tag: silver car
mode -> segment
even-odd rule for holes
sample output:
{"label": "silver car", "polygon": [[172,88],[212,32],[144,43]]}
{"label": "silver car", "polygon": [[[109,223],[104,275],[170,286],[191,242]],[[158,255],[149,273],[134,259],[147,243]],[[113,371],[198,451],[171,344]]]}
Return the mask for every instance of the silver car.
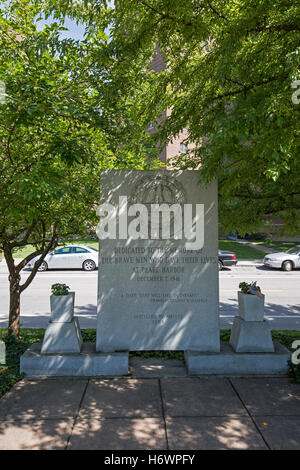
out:
{"label": "silver car", "polygon": [[290,271],[295,268],[300,268],[300,245],[296,245],[285,252],[272,253],[265,256],[264,261],[264,265],[274,268],[280,268],[285,271]]}
{"label": "silver car", "polygon": [[[39,271],[45,271],[48,269],[82,269],[86,271],[92,271],[98,267],[98,250],[92,247],[83,245],[71,245],[69,246],[65,246],[57,249],[53,252],[48,254],[45,258],[38,270]],[[30,261],[27,265],[27,267],[32,268],[37,260],[41,257],[37,256]]]}

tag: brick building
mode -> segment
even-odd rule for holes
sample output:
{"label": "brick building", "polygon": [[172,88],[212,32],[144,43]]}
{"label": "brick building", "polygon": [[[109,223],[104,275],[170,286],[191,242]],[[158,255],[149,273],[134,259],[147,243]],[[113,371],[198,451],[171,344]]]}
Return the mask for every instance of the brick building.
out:
{"label": "brick building", "polygon": [[[165,162],[173,159],[181,153],[186,153],[187,149],[186,145],[182,142],[187,138],[187,130],[183,130],[179,135],[170,142],[164,146],[163,150],[158,155],[160,160],[165,163]],[[166,66],[163,59],[162,55],[158,51],[157,47],[157,54],[153,58],[151,63],[151,67],[155,72],[159,72],[163,70]],[[172,113],[171,109],[167,109],[162,115],[159,122],[163,121]],[[150,125],[148,131],[150,135],[156,132],[156,128],[154,123]],[[193,147],[190,144],[188,147],[189,148]]]}

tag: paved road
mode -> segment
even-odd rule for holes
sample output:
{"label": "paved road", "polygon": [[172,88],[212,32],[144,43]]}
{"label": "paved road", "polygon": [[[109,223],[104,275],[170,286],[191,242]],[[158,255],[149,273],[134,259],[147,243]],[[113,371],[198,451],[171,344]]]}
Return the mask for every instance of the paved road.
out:
{"label": "paved road", "polygon": [[[266,316],[270,321],[273,329],[300,329],[300,270],[287,273],[275,270],[270,270],[261,266],[238,266],[231,269],[227,268],[220,273],[220,320],[221,328],[230,327],[234,317],[237,313],[237,294],[238,286],[241,281],[248,281],[257,280],[266,296]],[[37,274],[35,279],[22,295],[21,307],[22,315],[21,321],[23,327],[45,327],[49,318],[49,296],[51,284],[58,282],[66,283],[70,288],[76,292],[76,301],[75,313],[79,318],[81,328],[95,328],[96,322],[97,272],[83,272],[79,270],[65,271],[56,270]],[[8,296],[8,288],[7,273],[5,268],[2,264],[0,271],[0,327],[7,326]],[[22,271],[22,278],[26,278],[30,271]]]}

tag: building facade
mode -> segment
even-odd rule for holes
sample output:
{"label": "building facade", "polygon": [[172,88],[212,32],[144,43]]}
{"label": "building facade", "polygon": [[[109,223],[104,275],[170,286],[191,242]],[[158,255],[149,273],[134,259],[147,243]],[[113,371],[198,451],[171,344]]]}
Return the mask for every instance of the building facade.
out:
{"label": "building facade", "polygon": [[[163,148],[158,155],[160,160],[164,163],[168,162],[168,167],[172,167],[172,161],[181,153],[185,153],[188,149],[192,148],[191,143],[187,146],[184,142],[188,135],[187,129],[184,129],[179,135],[170,142],[163,146]],[[157,46],[157,52],[153,58],[151,65],[151,69],[155,72],[159,72],[165,69],[166,66],[162,56]],[[167,119],[167,117],[171,115],[171,109],[167,109],[162,115],[158,123],[160,123]],[[149,134],[154,134],[156,131],[156,127],[153,122],[148,129]]]}

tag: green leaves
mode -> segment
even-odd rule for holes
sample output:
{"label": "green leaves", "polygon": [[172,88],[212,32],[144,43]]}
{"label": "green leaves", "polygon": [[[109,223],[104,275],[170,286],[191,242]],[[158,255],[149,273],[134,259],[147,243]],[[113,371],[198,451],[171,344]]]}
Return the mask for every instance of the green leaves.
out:
{"label": "green leaves", "polygon": [[[81,41],[60,38],[60,32],[64,30],[65,3],[59,1],[43,2],[12,0],[1,9],[0,18],[1,35],[0,78],[6,84],[7,100],[0,107],[0,188],[1,192],[0,209],[0,247],[7,239],[9,230],[11,243],[21,243],[21,236],[34,219],[38,221],[24,244],[32,243],[40,249],[43,240],[49,239],[54,227],[62,235],[73,233],[84,233],[87,225],[96,223],[95,207],[97,203],[99,190],[99,177],[101,168],[151,168],[150,153],[145,150],[144,140],[150,140],[143,123],[136,124],[136,110],[118,95],[114,94],[109,82],[109,71],[114,62],[110,46],[105,43],[107,36],[102,28],[102,20],[97,10],[94,23],[90,17],[86,24],[86,37]],[[69,2],[71,16],[79,21],[87,20],[88,11],[93,6],[80,1],[75,9]],[[50,14],[56,7],[55,20],[41,29],[36,27],[36,16]],[[124,121],[130,122],[132,140],[124,130]]]}
{"label": "green leaves", "polygon": [[[176,137],[184,127],[188,128],[188,140],[193,150],[168,163],[183,168],[200,168],[201,175],[205,180],[218,179],[220,196],[220,219],[223,230],[237,229],[242,232],[261,228],[263,218],[267,213],[279,216],[285,224],[281,228],[297,233],[299,229],[300,196],[299,105],[293,104],[291,83],[299,77],[299,52],[300,31],[297,25],[300,14],[299,6],[295,4],[288,6],[279,2],[240,0],[236,2],[224,2],[216,0],[199,5],[191,0],[167,2],[157,0],[137,1],[123,0],[114,11],[115,23],[112,43],[118,52],[119,59],[115,71],[127,77],[126,89],[120,89],[122,96],[133,96],[140,101],[140,117],[151,123],[166,109],[172,110],[155,135],[156,143],[169,141]],[[160,45],[166,67],[161,71],[154,73],[145,58],[157,53],[157,44]],[[294,227],[289,221],[293,212]],[[120,74],[112,79],[117,84]],[[135,71],[134,78],[130,74],[131,69]]]}
{"label": "green leaves", "polygon": [[63,283],[56,283],[51,285],[51,291],[53,295],[59,296],[64,295],[68,295],[69,293],[70,287]]}

